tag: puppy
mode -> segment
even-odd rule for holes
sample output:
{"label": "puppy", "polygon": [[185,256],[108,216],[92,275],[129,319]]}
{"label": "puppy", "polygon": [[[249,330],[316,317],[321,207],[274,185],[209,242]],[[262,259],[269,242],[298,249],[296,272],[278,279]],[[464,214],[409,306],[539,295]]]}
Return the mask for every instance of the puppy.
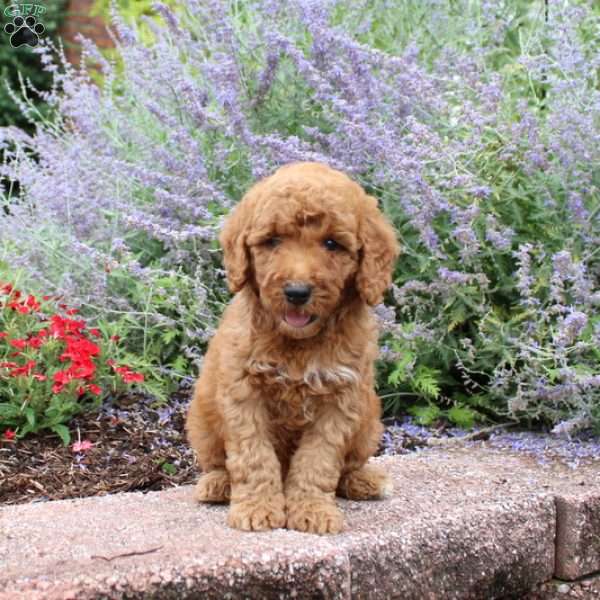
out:
{"label": "puppy", "polygon": [[207,502],[231,501],[227,522],[232,527],[245,530],[261,530],[283,527],[322,534],[340,532],[344,520],[335,502],[335,495],[358,500],[386,497],[392,485],[383,472],[365,462],[376,452],[382,431],[380,401],[374,390],[374,361],[378,352],[376,323],[369,307],[380,302],[390,280],[399,249],[394,230],[377,208],[377,201],[343,173],[318,163],[305,162],[286,165],[253,186],[230,214],[220,235],[229,287],[235,295],[208,347],[186,422],[187,434],[203,472],[195,491],[197,500]]}

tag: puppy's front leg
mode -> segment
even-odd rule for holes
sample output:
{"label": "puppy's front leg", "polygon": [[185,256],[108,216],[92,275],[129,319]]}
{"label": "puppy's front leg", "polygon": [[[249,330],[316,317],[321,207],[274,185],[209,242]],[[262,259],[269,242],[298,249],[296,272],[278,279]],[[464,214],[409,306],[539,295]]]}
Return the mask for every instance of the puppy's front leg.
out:
{"label": "puppy's front leg", "polygon": [[242,399],[229,398],[225,405],[226,436],[225,440],[226,460],[226,468],[231,478],[231,504],[227,520],[229,526],[247,531],[277,528],[285,526],[285,503],[282,487],[280,464],[268,436],[268,417],[262,399],[251,393]]}
{"label": "puppy's front leg", "polygon": [[285,484],[285,491],[287,518],[287,527],[301,531],[323,534],[340,532],[343,526],[343,517],[335,502],[335,492],[340,476],[347,442],[358,423],[335,405],[326,408],[313,424],[303,435],[299,446],[291,461],[290,468]]}

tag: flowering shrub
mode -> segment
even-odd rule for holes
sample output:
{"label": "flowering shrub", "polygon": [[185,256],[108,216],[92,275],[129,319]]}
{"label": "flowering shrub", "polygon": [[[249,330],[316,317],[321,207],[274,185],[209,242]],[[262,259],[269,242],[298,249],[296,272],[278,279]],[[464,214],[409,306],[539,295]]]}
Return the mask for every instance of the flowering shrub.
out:
{"label": "flowering shrub", "polygon": [[117,356],[116,338],[106,339],[98,328],[88,328],[85,321],[76,317],[78,311],[62,303],[57,306],[60,312],[54,312],[54,303],[48,295],[40,299],[30,294],[25,296],[10,283],[0,281],[0,429],[7,440],[44,429],[49,429],[60,435],[66,445],[69,440],[69,431],[65,424],[74,415],[86,409],[97,407],[102,396],[108,392],[119,393],[127,389],[127,384],[144,382],[144,376],[125,365],[118,365],[110,356]]}
{"label": "flowering shrub", "polygon": [[[142,42],[152,42],[154,38],[149,27],[139,19],[143,16],[157,21],[158,14],[153,9],[154,0],[117,0],[115,4],[112,0],[95,0],[91,14],[102,16],[105,20],[109,20],[114,11],[113,3],[123,19],[127,21],[135,21],[138,25],[138,33]],[[178,0],[165,0],[165,4],[171,8],[176,9],[178,4]],[[110,50],[102,52],[103,54],[118,61],[119,56]]]}
{"label": "flowering shrub", "polygon": [[378,382],[389,411],[408,406],[426,422],[442,414],[459,424],[499,415],[556,425],[562,431],[600,423],[598,351],[599,202],[600,160],[599,11],[592,1],[419,1],[249,0],[237,2],[193,0],[179,4],[177,14],[156,2],[165,23],[147,22],[157,38],[149,47],[141,43],[136,27],[115,18],[122,72],[86,42],[87,54],[101,64],[104,80],[99,90],[85,72],[54,61],[47,43],[37,50],[57,83],[48,100],[56,114],[30,137],[13,128],[0,133],[9,157],[1,173],[21,186],[5,196],[7,216],[0,219],[0,234],[6,258],[54,293],[68,295],[83,312],[131,327],[130,345],[161,375],[181,377],[197,366],[227,297],[216,234],[224,216],[253,180],[292,160],[321,160],[350,173],[374,195],[397,226],[404,251],[387,304],[377,308],[384,327]]}

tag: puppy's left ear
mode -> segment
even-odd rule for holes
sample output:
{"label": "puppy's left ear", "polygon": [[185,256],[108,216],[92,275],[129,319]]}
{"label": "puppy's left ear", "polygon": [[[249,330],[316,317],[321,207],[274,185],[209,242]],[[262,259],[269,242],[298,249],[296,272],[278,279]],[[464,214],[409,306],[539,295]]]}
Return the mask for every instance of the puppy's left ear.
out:
{"label": "puppy's left ear", "polygon": [[254,207],[260,194],[262,182],[258,182],[246,193],[242,199],[234,208],[225,221],[223,229],[218,237],[223,249],[223,256],[229,289],[233,293],[240,291],[248,281],[250,274],[250,259],[246,240],[251,227],[251,223]]}
{"label": "puppy's left ear", "polygon": [[365,203],[358,233],[361,258],[355,282],[357,290],[365,302],[372,306],[381,302],[385,291],[391,283],[394,264],[400,253],[400,246],[396,239],[396,234],[394,229],[378,208],[376,198],[365,194]]}

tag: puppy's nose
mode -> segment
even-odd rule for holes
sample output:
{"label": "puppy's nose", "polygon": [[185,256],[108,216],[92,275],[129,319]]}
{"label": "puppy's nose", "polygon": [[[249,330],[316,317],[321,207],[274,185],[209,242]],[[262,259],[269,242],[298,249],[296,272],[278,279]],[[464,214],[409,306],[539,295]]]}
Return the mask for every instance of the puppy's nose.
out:
{"label": "puppy's nose", "polygon": [[301,305],[306,303],[310,297],[312,290],[312,286],[307,285],[303,284],[291,284],[285,286],[283,290],[286,297],[289,302],[296,305]]}

